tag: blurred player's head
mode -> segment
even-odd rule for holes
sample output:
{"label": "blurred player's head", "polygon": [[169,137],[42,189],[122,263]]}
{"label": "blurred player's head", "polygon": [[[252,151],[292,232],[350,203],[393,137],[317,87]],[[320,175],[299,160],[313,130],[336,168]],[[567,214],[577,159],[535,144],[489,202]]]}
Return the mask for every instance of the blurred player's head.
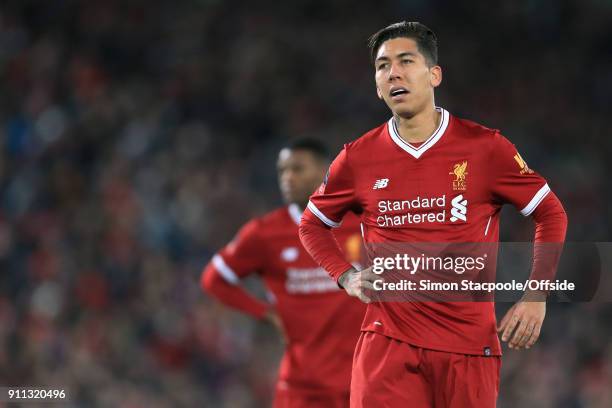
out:
{"label": "blurred player's head", "polygon": [[292,142],[280,150],[277,165],[280,190],[286,203],[295,203],[299,205],[304,209],[312,192],[320,185],[328,168],[330,160],[329,153],[326,146],[322,142],[315,139],[307,138],[303,138]]}
{"label": "blurred player's head", "polygon": [[438,86],[442,79],[442,71],[438,64],[437,38],[431,30],[420,22],[404,22],[396,23],[382,29],[371,36],[368,43],[375,69],[375,77],[377,92],[380,99],[384,100],[394,114],[402,117],[409,118],[434,104],[434,88]]}

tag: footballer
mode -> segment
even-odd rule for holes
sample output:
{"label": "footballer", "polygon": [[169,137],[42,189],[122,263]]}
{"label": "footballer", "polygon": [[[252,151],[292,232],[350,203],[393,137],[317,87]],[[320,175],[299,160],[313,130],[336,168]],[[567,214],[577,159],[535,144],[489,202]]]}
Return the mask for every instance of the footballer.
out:
{"label": "footballer", "polygon": [[[202,273],[201,284],[204,290],[227,306],[258,319],[268,320],[280,329],[286,341],[286,348],[280,364],[274,399],[274,408],[300,408],[315,407],[344,408],[349,406],[349,393],[352,359],[366,307],[357,299],[348,297],[320,266],[316,264],[301,244],[298,235],[298,226],[309,196],[320,184],[329,165],[329,158],[325,145],[314,139],[300,139],[280,151],[277,164],[280,189],[287,205],[249,222],[240,230],[235,238],[215,255]],[[362,244],[357,216],[346,219],[346,225],[336,231],[335,239],[343,249],[339,252],[345,261],[355,263],[360,261]],[[249,275],[256,275],[262,280],[274,300],[271,304],[260,301],[241,287],[240,280]]]}
{"label": "footballer", "polygon": [[[429,28],[417,22],[400,22],[384,28],[373,35],[369,40],[377,94],[391,110],[392,118],[344,147],[331,165],[328,178],[312,196],[303,215],[300,230],[302,244],[347,292],[368,304],[354,358],[351,387],[351,407],[495,407],[497,399],[501,361],[501,348],[497,333],[515,349],[530,348],[538,338],[545,314],[545,292],[528,291],[507,313],[497,327],[493,302],[373,302],[368,293],[377,277],[370,268],[359,271],[346,261],[334,241],[331,229],[339,227],[348,211],[361,214],[365,246],[383,243],[498,243],[501,206],[508,203],[535,222],[533,276],[548,276],[555,271],[568,222],[563,207],[543,177],[529,168],[513,144],[498,131],[455,116],[435,103],[434,90],[442,83],[442,69],[438,64],[437,38]],[[555,251],[541,251],[545,244],[554,245]]]}

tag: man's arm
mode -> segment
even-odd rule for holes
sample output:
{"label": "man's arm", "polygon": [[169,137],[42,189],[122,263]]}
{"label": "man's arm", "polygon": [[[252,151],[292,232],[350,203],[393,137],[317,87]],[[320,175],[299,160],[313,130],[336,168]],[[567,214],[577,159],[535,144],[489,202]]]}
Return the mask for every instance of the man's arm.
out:
{"label": "man's arm", "polygon": [[[201,276],[200,283],[202,290],[214,297],[219,301],[227,306],[258,319],[263,319],[270,310],[270,306],[251,295],[239,285],[239,279],[233,272],[224,274],[217,269],[212,260],[204,269]],[[222,258],[213,258],[222,261]],[[228,268],[226,264],[222,267]]]}
{"label": "man's arm", "polygon": [[312,258],[329,273],[332,278],[337,282],[344,273],[353,268],[351,264],[346,260],[342,251],[330,227],[325,224],[307,208],[304,212],[299,227],[299,234],[301,242]]}
{"label": "man's arm", "polygon": [[201,276],[200,285],[202,289],[227,306],[258,319],[264,319],[278,326],[279,319],[272,305],[255,298],[240,286],[241,279],[257,271],[264,269],[266,260],[264,240],[260,234],[262,226],[258,220],[252,220],[243,227],[232,241],[218,252],[204,269]]}
{"label": "man's arm", "polygon": [[[489,173],[492,197],[497,203],[511,203],[525,216],[532,216],[536,225],[532,271],[530,279],[541,280],[553,280],[563,245],[567,223],[567,217],[560,202],[551,190],[543,177],[530,168],[518,152],[515,146],[497,131],[491,139],[490,164]],[[502,335],[502,341],[509,341],[510,348],[531,347],[538,339],[545,312],[546,292],[526,291],[522,299],[507,312],[498,328]]]}
{"label": "man's arm", "polygon": [[358,297],[362,301],[367,303],[371,300],[364,294],[365,289],[371,288],[375,276],[369,269],[358,271],[345,259],[344,255],[331,231],[331,228],[339,227],[343,217],[350,210],[355,211],[359,206],[355,189],[355,177],[349,159],[348,144],[332,162],[324,181],[311,197],[308,205],[302,216],[299,231],[301,242],[314,260],[329,273],[332,278],[352,296]]}
{"label": "man's arm", "polygon": [[[536,226],[535,230],[533,264],[530,279],[537,280],[550,280],[554,278],[563,246],[567,227],[567,216],[560,202],[554,193],[549,192],[545,199],[539,204],[532,214]],[[514,349],[530,348],[537,341],[545,315],[547,292],[527,291],[522,299],[510,308],[502,320],[498,328],[498,332],[503,332],[501,341],[509,341],[509,348]]]}
{"label": "man's arm", "polygon": [[342,252],[330,228],[308,209],[304,213],[299,228],[300,239],[304,247],[315,261],[328,272],[333,279],[350,295],[359,298],[363,303],[368,303],[372,300],[365,293],[365,289],[373,289],[373,281],[381,278],[373,273],[370,268],[358,272],[351,264],[346,261]]}

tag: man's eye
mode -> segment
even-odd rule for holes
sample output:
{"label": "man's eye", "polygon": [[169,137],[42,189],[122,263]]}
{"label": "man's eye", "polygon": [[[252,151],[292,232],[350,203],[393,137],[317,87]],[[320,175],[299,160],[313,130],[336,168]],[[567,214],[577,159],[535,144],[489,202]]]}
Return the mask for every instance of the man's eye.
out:
{"label": "man's eye", "polygon": [[414,62],[413,61],[409,59],[405,59],[401,61],[403,62],[402,63],[406,64]]}
{"label": "man's eye", "polygon": [[384,69],[385,69],[390,65],[387,63],[381,63],[383,64],[379,64],[378,68],[379,70]]}

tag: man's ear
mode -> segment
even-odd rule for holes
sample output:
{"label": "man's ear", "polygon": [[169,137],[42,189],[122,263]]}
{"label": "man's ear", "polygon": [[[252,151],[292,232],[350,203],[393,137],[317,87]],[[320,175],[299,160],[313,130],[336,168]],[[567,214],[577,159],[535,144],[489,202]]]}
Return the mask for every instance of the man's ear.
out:
{"label": "man's ear", "polygon": [[436,65],[430,68],[430,83],[433,88],[437,87],[441,84],[442,80],[442,69],[440,66]]}

